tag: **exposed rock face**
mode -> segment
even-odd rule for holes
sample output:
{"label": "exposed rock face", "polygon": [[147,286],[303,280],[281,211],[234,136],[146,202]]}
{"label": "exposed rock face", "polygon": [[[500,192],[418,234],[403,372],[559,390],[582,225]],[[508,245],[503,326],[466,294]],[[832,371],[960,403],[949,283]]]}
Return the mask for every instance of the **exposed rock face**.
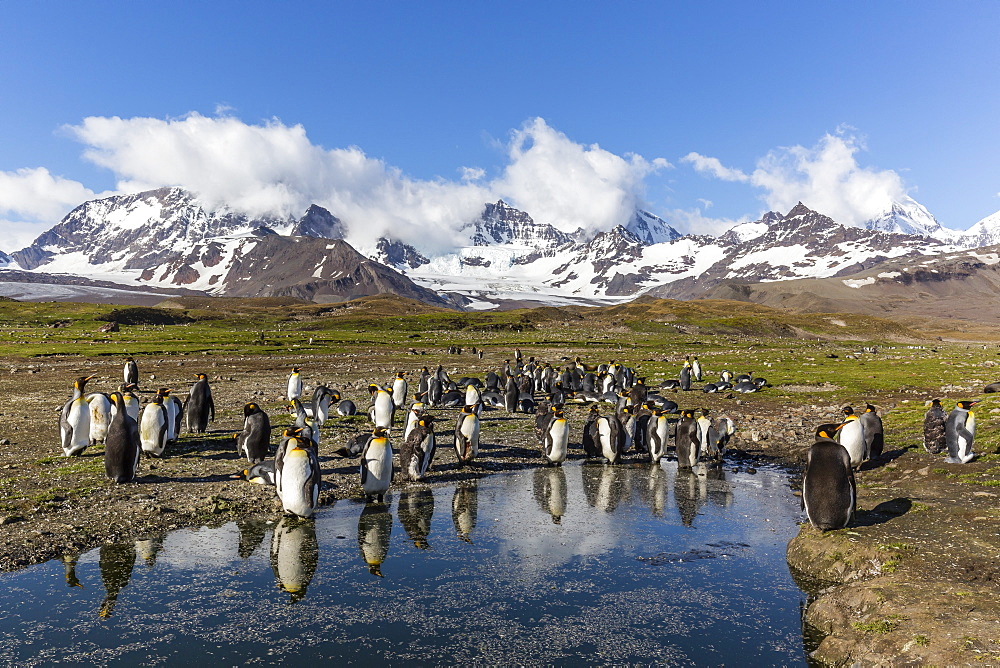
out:
{"label": "exposed rock face", "polygon": [[430,261],[412,246],[399,241],[393,241],[383,237],[377,241],[374,259],[383,264],[404,272],[408,269],[415,269],[428,263]]}
{"label": "exposed rock face", "polygon": [[552,225],[535,223],[528,214],[509,206],[501,200],[494,204],[487,204],[480,219],[462,230],[468,233],[473,246],[515,245],[531,247],[544,255],[573,242],[573,237],[559,230]]}

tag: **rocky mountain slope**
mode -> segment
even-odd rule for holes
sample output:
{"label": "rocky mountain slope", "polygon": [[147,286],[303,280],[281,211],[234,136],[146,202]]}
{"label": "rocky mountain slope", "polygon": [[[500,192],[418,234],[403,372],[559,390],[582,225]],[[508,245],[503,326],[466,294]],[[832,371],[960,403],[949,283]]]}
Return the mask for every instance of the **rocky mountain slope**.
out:
{"label": "rocky mountain slope", "polygon": [[192,289],[215,295],[289,295],[322,301],[350,298],[385,290],[430,303],[479,308],[526,303],[571,304],[620,303],[644,294],[686,299],[701,296],[725,283],[756,284],[849,276],[891,260],[936,256],[981,242],[1000,243],[1000,220],[984,219],[964,236],[942,227],[926,209],[908,197],[862,228],[842,225],[800,203],[787,213],[767,212],[760,220],[739,225],[719,236],[683,235],[652,214],[638,210],[626,223],[598,232],[561,230],[501,201],[486,204],[480,216],[456,230],[454,247],[431,254],[397,239],[381,238],[365,241],[366,259],[344,240],[348,226],[324,208],[313,204],[302,217],[252,217],[226,209],[209,210],[192,194],[177,188],[164,188],[132,195],[111,197],[82,204],[28,247],[0,260],[10,269],[81,276],[133,285]]}

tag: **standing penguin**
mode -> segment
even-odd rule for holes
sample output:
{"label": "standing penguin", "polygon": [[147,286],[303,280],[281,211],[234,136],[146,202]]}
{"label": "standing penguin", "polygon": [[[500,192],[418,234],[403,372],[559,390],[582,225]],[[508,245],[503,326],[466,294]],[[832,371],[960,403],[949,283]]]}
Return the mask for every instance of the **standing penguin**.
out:
{"label": "standing penguin", "polygon": [[946,435],[946,425],[947,415],[944,410],[939,399],[935,399],[931,400],[929,410],[926,412],[923,424],[924,440],[924,447],[927,452],[933,454],[939,454],[947,448]]}
{"label": "standing penguin", "polygon": [[209,421],[215,421],[215,407],[207,377],[204,373],[195,374],[198,379],[191,388],[186,405],[186,421],[188,431],[201,434],[205,432]]}
{"label": "standing penguin", "polygon": [[598,407],[596,405],[591,407],[583,429],[582,440],[582,447],[587,458],[594,458],[600,456],[601,452],[600,447],[596,440],[594,430],[594,425],[596,421],[600,416]]}
{"label": "standing penguin", "polygon": [[679,375],[680,389],[683,391],[687,391],[691,390],[691,379],[692,381],[691,367],[689,361],[685,360]]}
{"label": "standing penguin", "polygon": [[396,377],[393,381],[392,386],[392,397],[394,405],[398,407],[404,406],[406,401],[408,385],[404,377],[404,371],[400,371],[396,373]]}
{"label": "standing penguin", "polygon": [[384,501],[384,496],[391,484],[393,472],[393,465],[392,461],[393,453],[386,428],[376,426],[362,451],[360,470],[362,488],[368,500],[376,496],[379,502]]}
{"label": "standing penguin", "polygon": [[682,416],[676,426],[675,443],[679,469],[691,469],[697,464],[700,458],[701,444],[699,438],[699,428],[691,409],[686,409],[681,412]]}
{"label": "standing penguin", "polygon": [[947,419],[945,432],[948,456],[945,460],[946,463],[969,463],[975,456],[972,448],[975,435],[975,417],[972,407],[979,402],[964,400],[958,402],[955,409],[950,412]]}
{"label": "standing penguin", "polygon": [[318,504],[321,479],[320,465],[316,451],[309,440],[299,435],[292,436],[278,453],[275,462],[275,487],[284,511],[302,517],[312,516]]}
{"label": "standing penguin", "polygon": [[141,414],[140,425],[140,439],[142,450],[146,453],[158,457],[162,456],[167,446],[167,437],[168,419],[167,410],[163,403],[163,395],[157,394],[150,403],[146,405]]}
{"label": "standing penguin", "polygon": [[300,373],[300,367],[296,366],[291,368],[292,370],[287,382],[287,388],[286,392],[287,400],[298,399],[301,397],[303,389],[303,385]]}
{"label": "standing penguin", "polygon": [[691,364],[694,380],[701,382],[703,379],[702,368],[697,356],[693,356]]}
{"label": "standing penguin", "polygon": [[133,357],[128,355],[123,367],[123,380],[125,384],[131,384],[138,385],[139,379],[139,373],[137,365]]}
{"label": "standing penguin", "polygon": [[513,376],[508,376],[505,387],[504,394],[504,404],[505,408],[508,413],[513,413],[517,411],[517,405],[520,393],[516,380]]}
{"label": "standing penguin", "polygon": [[95,376],[77,378],[74,382],[74,389],[72,398],[63,406],[60,417],[60,427],[62,448],[65,456],[72,456],[81,454],[90,443],[90,424],[91,420],[90,407],[84,396],[85,385]]}
{"label": "standing penguin", "polygon": [[454,437],[454,445],[460,466],[472,461],[478,454],[480,434],[480,421],[473,406],[465,405],[460,414],[456,425]]}
{"label": "standing penguin", "polygon": [[250,464],[256,464],[263,461],[267,457],[270,444],[271,427],[268,414],[256,403],[251,402],[244,405],[244,430],[236,435],[238,455],[245,456]]}
{"label": "standing penguin", "polygon": [[865,438],[865,444],[869,459],[877,458],[881,456],[884,445],[883,426],[881,418],[877,414],[877,408],[871,404],[867,404],[865,412],[860,415],[859,418],[864,430]]}
{"label": "standing penguin", "polygon": [[372,420],[375,427],[381,427],[387,430],[391,429],[393,422],[395,407],[392,397],[391,388],[382,388],[372,384],[369,389],[373,392]]}
{"label": "standing penguin", "polygon": [[117,406],[117,411],[109,427],[105,446],[104,457],[105,469],[107,477],[117,483],[125,483],[133,481],[137,473],[141,449],[141,442],[137,423],[127,412],[124,407],[124,401],[120,393],[116,392],[111,397],[112,403]]}
{"label": "standing penguin", "polygon": [[425,404],[422,402],[420,394],[414,394],[414,401],[407,412],[404,428],[403,439],[405,441],[416,426],[425,409]]}
{"label": "standing penguin", "polygon": [[665,456],[668,444],[669,432],[669,423],[666,412],[658,409],[654,411],[647,424],[647,447],[651,461],[656,464]]}
{"label": "standing penguin", "polygon": [[845,406],[842,411],[845,416],[845,421],[841,424],[836,433],[836,440],[847,449],[851,460],[851,466],[856,469],[868,458],[866,448],[864,428],[859,418],[851,406]]}
{"label": "standing penguin", "polygon": [[568,423],[562,409],[556,409],[553,413],[553,418],[549,423],[543,445],[546,462],[559,466],[567,458],[568,442]]}
{"label": "standing penguin", "polygon": [[180,431],[183,408],[181,401],[177,397],[169,395],[172,390],[165,388],[159,388],[156,394],[163,397],[163,403],[167,411],[167,430],[166,439],[169,444],[176,441]]}
{"label": "standing penguin", "polygon": [[417,420],[400,447],[400,465],[403,472],[411,481],[419,481],[424,477],[429,469],[436,450],[436,440],[433,428],[433,422],[436,418],[432,415],[421,415]]}
{"label": "standing penguin", "polygon": [[623,454],[623,441],[620,435],[620,424],[616,417],[599,416],[594,423],[594,439],[600,450],[601,454],[609,464],[616,464],[620,462]]}
{"label": "standing penguin", "polygon": [[125,383],[119,386],[119,392],[123,395],[125,409],[134,420],[138,421],[141,409],[141,405],[138,396],[134,393],[138,389],[137,385]]}
{"label": "standing penguin", "polygon": [[92,393],[85,396],[90,409],[90,428],[89,433],[90,445],[105,442],[107,432],[112,416],[112,404],[108,395],[103,393]]}
{"label": "standing penguin", "polygon": [[843,445],[837,443],[831,439],[822,437],[809,448],[802,486],[802,501],[810,523],[818,529],[823,531],[845,528],[855,513],[856,505],[856,487],[850,455]]}
{"label": "standing penguin", "polygon": [[312,414],[317,428],[321,428],[329,416],[331,404],[336,399],[337,395],[324,385],[320,384],[314,389],[312,400]]}
{"label": "standing penguin", "polygon": [[696,422],[698,426],[698,434],[699,440],[703,454],[710,457],[714,458],[716,453],[714,451],[711,443],[709,443],[709,432],[712,426],[712,421],[709,415],[709,409],[702,408],[700,411],[701,415],[696,418]]}

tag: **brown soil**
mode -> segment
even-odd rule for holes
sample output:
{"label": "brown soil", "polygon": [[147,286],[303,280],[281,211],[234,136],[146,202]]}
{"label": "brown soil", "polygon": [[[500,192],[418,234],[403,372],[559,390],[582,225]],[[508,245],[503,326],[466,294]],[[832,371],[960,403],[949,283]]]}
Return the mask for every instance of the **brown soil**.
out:
{"label": "brown soil", "polygon": [[[105,479],[101,446],[90,447],[82,457],[63,458],[59,444],[58,411],[69,396],[72,378],[98,373],[88,390],[107,391],[120,381],[120,361],[63,357],[38,359],[0,358],[0,440],[0,492],[8,499],[0,508],[0,570],[12,570],[66,555],[74,555],[108,541],[137,538],[184,526],[217,525],[252,515],[277,515],[281,509],[272,489],[233,478],[247,465],[236,456],[232,434],[242,428],[242,404],[253,399],[269,410],[275,430],[292,422],[281,410],[286,377],[292,364],[302,364],[309,391],[317,381],[339,389],[365,411],[369,381],[389,382],[397,369],[415,370],[442,362],[453,376],[483,375],[501,359],[430,355],[382,356],[372,351],[362,362],[349,355],[245,357],[180,355],[141,361],[140,383],[147,400],[155,387],[170,387],[183,396],[198,371],[209,375],[219,414],[204,438],[186,434],[163,459],[143,458],[137,483],[118,485]],[[822,534],[805,525],[789,547],[789,561],[816,595],[808,610],[807,622],[825,635],[814,657],[830,664],[898,665],[998,663],[1000,636],[995,630],[1000,614],[1000,585],[998,488],[970,485],[939,471],[969,473],[995,465],[983,461],[961,466],[943,464],[941,458],[910,448],[910,439],[859,473],[859,516],[850,529]],[[696,402],[733,417],[738,427],[732,458],[740,463],[771,461],[800,466],[814,425],[834,419],[840,407],[787,405],[763,394],[740,396],[698,394]],[[472,467],[458,468],[449,435],[455,410],[438,410],[441,446],[428,482],[434,484],[541,464],[530,416],[491,411],[484,416],[481,457]],[[365,417],[333,419],[326,424],[320,449],[323,472],[322,503],[361,496],[357,461],[333,454],[351,435],[368,429]],[[585,407],[569,407],[573,441],[578,441]],[[576,442],[571,457],[583,457]],[[396,481],[395,489],[413,485]],[[551,351],[552,360],[565,351]]]}

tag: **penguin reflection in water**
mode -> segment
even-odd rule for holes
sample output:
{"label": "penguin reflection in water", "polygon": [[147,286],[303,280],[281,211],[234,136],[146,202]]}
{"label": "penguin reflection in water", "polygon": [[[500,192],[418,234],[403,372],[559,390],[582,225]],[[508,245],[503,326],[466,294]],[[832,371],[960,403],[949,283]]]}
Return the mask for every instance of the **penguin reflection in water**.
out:
{"label": "penguin reflection in water", "polygon": [[851,458],[846,448],[832,439],[826,431],[821,429],[817,436],[818,440],[811,446],[807,456],[807,462],[802,485],[802,503],[811,524],[822,531],[845,528],[856,512],[856,487]]}
{"label": "penguin reflection in water", "polygon": [[358,526],[358,543],[363,558],[371,574],[383,578],[381,567],[386,558],[388,551],[392,526],[392,517],[386,504],[379,502],[366,504],[360,515]]}
{"label": "penguin reflection in water", "polygon": [[430,547],[427,538],[430,532],[434,508],[434,496],[430,488],[400,492],[397,508],[397,516],[404,529],[416,548],[423,550]]}
{"label": "penguin reflection in water", "polygon": [[112,616],[119,594],[129,583],[136,560],[136,554],[135,545],[131,542],[121,542],[102,545],[99,551],[99,568],[106,595],[99,612],[100,617],[107,618]]}
{"label": "penguin reflection in water", "polygon": [[566,514],[567,500],[567,484],[565,472],[562,467],[537,468],[533,475],[533,495],[541,510],[551,515],[553,523],[560,524],[562,517]]}
{"label": "penguin reflection in water", "polygon": [[272,568],[278,588],[290,594],[290,603],[295,603],[303,599],[314,575],[318,564],[319,552],[314,520],[286,516],[275,526],[272,538],[270,559]]}
{"label": "penguin reflection in water", "polygon": [[478,484],[474,481],[468,484],[456,486],[452,501],[452,517],[456,533],[461,540],[471,543],[472,533],[476,526],[478,515]]}

